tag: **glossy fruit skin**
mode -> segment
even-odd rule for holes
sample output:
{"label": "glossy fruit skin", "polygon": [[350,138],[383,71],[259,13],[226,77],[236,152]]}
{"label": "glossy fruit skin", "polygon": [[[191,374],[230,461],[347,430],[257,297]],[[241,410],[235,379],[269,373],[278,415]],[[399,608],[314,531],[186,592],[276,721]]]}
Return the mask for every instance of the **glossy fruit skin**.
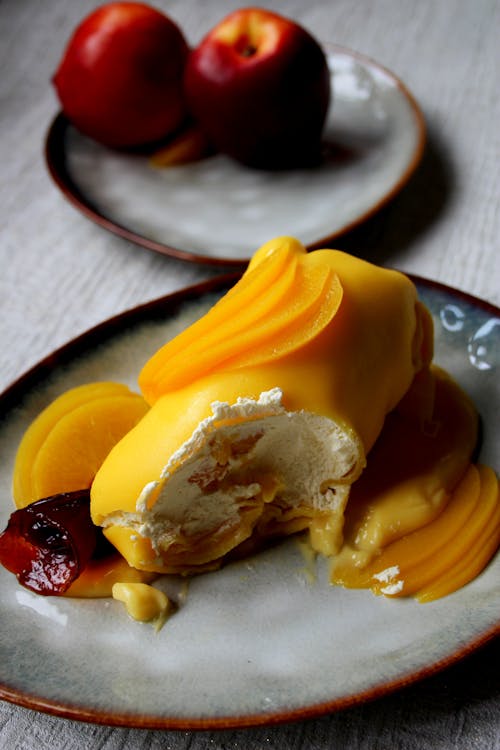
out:
{"label": "glossy fruit skin", "polygon": [[282,16],[259,8],[245,8],[232,13],[213,29],[190,54],[184,77],[186,97],[191,111],[218,150],[251,167],[270,169],[280,169],[313,164],[319,160],[321,136],[331,97],[330,77],[326,56],[318,43],[306,29]]}
{"label": "glossy fruit skin", "polygon": [[189,50],[186,40],[177,25],[164,14],[142,3],[126,2],[114,2],[100,7],[83,20],[72,36],[53,79],[53,83],[66,116],[80,131],[102,144],[117,148],[133,147],[160,140],[179,128],[186,116],[182,84],[183,73]]}

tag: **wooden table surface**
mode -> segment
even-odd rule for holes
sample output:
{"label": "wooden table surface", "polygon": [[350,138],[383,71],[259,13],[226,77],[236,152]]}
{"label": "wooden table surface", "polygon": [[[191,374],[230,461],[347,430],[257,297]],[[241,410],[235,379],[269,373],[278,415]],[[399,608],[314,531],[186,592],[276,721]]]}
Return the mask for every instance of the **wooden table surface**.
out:
{"label": "wooden table surface", "polygon": [[[500,63],[500,3],[496,0],[331,0],[269,0],[267,6],[297,19],[321,40],[338,43],[371,57],[397,74],[415,95],[425,115],[429,139],[420,168],[402,192],[384,210],[337,243],[340,248],[354,251],[374,261],[438,280],[500,305],[500,197],[499,192],[500,132],[499,79]],[[1,0],[0,5],[0,343],[0,390],[61,344],[111,315],[221,271],[155,255],[112,235],[88,220],[63,198],[47,173],[43,157],[45,132],[58,107],[50,81],[68,36],[81,17],[98,4],[93,0]],[[500,748],[500,644],[498,639],[464,661],[420,683],[373,702],[302,723],[222,732],[149,731],[74,722],[5,703],[0,704],[0,747],[30,750],[92,748],[111,750],[139,748],[201,749],[338,748],[344,750],[383,748]],[[231,0],[159,0],[155,3],[179,23],[193,44],[226,13],[242,4]]]}

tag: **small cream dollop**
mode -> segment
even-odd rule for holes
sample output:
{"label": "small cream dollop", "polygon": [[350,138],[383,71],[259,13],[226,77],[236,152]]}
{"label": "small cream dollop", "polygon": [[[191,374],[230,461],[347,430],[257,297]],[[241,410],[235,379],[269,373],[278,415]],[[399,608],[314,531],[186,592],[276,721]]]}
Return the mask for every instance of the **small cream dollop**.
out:
{"label": "small cream dollop", "polygon": [[171,603],[165,593],[154,587],[148,584],[142,583],[138,583],[116,582],[112,588],[112,597],[116,600],[121,601],[125,606],[129,615],[134,619],[143,622],[151,623],[157,630],[161,629],[172,609]]}
{"label": "small cream dollop", "polygon": [[389,567],[382,571],[373,575],[373,579],[374,579],[382,583],[386,583],[387,585],[380,588],[381,593],[387,596],[395,595],[401,592],[405,583],[397,577],[400,575],[400,569],[398,565]]}

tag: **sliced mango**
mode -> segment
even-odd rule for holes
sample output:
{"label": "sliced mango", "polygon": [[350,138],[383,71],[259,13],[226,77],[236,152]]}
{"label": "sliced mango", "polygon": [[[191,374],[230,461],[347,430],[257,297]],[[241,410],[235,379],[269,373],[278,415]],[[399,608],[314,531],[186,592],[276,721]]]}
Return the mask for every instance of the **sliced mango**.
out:
{"label": "sliced mango", "polygon": [[[434,528],[438,523],[433,524],[427,529],[422,529],[407,538],[408,546],[408,557],[404,553],[400,566],[400,577],[403,582],[402,595],[413,595],[444,575],[462,561],[463,557],[481,536],[483,529],[489,525],[497,507],[497,495],[483,492],[479,473],[476,467],[471,465],[469,472],[475,471],[478,478],[476,491],[463,487],[463,483],[459,484],[442,516],[446,518],[441,526],[443,533],[439,536]],[[455,521],[455,507],[465,492],[468,496],[468,502],[471,512],[466,523],[460,526]],[[411,555],[412,549],[427,545],[428,539],[431,546],[434,540],[434,552],[417,565]]]}
{"label": "sliced mango", "polygon": [[[445,558],[440,562],[441,555],[449,555],[449,540],[464,532],[474,520],[480,492],[480,483],[479,472],[472,464],[450,498],[446,507],[437,519],[420,529],[407,535],[385,549],[379,557],[370,565],[371,579],[383,571],[397,566],[399,570],[397,578],[403,581],[404,595],[412,595],[439,571],[441,564],[444,570],[449,564]],[[383,587],[377,577],[374,584],[374,592],[381,592]]]}
{"label": "sliced mango", "polygon": [[482,465],[478,467],[481,485],[476,510],[477,516],[474,520],[477,533],[473,535],[469,526],[467,533],[451,541],[451,545],[456,548],[455,563],[440,576],[434,577],[430,583],[417,591],[415,598],[421,602],[429,602],[453,592],[464,586],[476,577],[486,566],[500,545],[500,487],[496,476],[491,468]]}
{"label": "sliced mango", "polygon": [[449,523],[453,523],[453,534],[457,533],[465,524],[471,516],[477,504],[480,486],[479,474],[475,468],[471,467],[456,490],[454,503],[449,502],[446,508],[437,519],[415,532],[408,534],[389,545],[366,566],[358,566],[347,559],[345,554],[332,568],[332,582],[348,588],[371,588],[380,593],[386,580],[381,580],[382,571],[395,571],[392,578],[400,581],[407,572],[413,568],[426,563],[426,560],[441,549],[443,542],[443,534],[447,534]]}
{"label": "sliced mango", "polygon": [[394,597],[414,595],[419,602],[428,602],[448,594],[463,586],[477,576],[490,560],[500,544],[500,507],[498,479],[492,470],[486,467],[477,467],[471,464],[464,477],[453,492],[451,498],[443,511],[434,521],[387,546],[378,557],[365,567],[357,567],[346,560],[334,568],[332,582],[351,588],[371,588],[374,593]]}
{"label": "sliced mango", "polygon": [[[191,327],[159,352],[166,358],[155,376],[156,382],[161,382],[161,388],[167,390],[174,389],[203,376],[218,367],[235,352],[234,331],[236,314],[238,318],[239,341],[237,347],[244,347],[242,337],[250,336],[254,341],[258,341],[260,333],[259,323],[266,320],[289,294],[296,274],[297,260],[293,257],[271,288],[271,293],[263,296],[257,296],[236,312],[229,313],[230,316],[213,327],[204,319],[206,330],[196,323],[195,339]],[[140,383],[144,392],[144,381],[149,363],[140,375]],[[216,306],[213,311],[219,313],[221,309]],[[252,285],[247,290],[252,291]]]}
{"label": "sliced mango", "polygon": [[[365,472],[353,486],[346,512],[344,547],[332,566],[331,581],[352,588],[371,588],[374,593],[390,596],[414,596],[421,601],[430,601],[464,584],[480,571],[492,554],[498,521],[498,481],[493,471],[470,463],[477,438],[478,424],[476,412],[470,399],[444,371],[433,367],[430,371],[435,383],[418,379],[414,393],[410,392],[401,406],[389,416],[381,436],[370,454]],[[419,419],[417,405],[424,405],[427,419]],[[429,393],[434,395],[434,408],[429,410]]]}
{"label": "sliced mango", "polygon": [[[342,298],[342,289],[338,277],[331,272],[325,273],[325,269],[318,268],[316,273],[308,275],[307,282],[314,276],[317,283],[315,289],[306,283],[296,285],[294,297],[290,302],[287,311],[278,313],[260,330],[251,330],[239,339],[241,347],[239,352],[231,352],[225,359],[224,364],[226,368],[235,368],[254,367],[272,359],[277,359],[301,348],[318,335],[328,324],[336,314]],[[306,281],[304,276],[301,281]]]}
{"label": "sliced mango", "polygon": [[67,414],[61,417],[51,430],[38,450],[31,468],[31,500],[38,499],[62,492],[90,487],[95,475],[111,449],[148,411],[148,406],[141,396],[130,392],[122,396],[109,395],[101,398],[95,398],[73,409]]}
{"label": "sliced mango", "polygon": [[[335,314],[341,299],[341,288],[337,278],[327,269],[318,267],[318,272],[307,277],[302,274],[296,274],[301,277],[294,286],[294,297],[286,306],[282,306],[267,318],[254,320],[251,326],[245,330],[238,322],[237,337],[219,337],[208,349],[206,338],[200,341],[203,351],[185,351],[170,359],[168,364],[172,371],[172,380],[175,373],[178,377],[182,368],[186,368],[186,357],[189,364],[189,378],[199,378],[222,369],[232,369],[256,366],[272,357],[277,359],[282,355],[295,350],[313,338],[325,327]],[[310,283],[314,275],[314,284]]]}
{"label": "sliced mango", "polygon": [[306,251],[295,240],[280,246],[280,252],[272,253],[263,258],[257,271],[247,271],[240,281],[203,317],[157,351],[144,366],[139,376],[139,385],[147,401],[152,404],[163,393],[180,387],[207,373],[218,360],[216,355],[203,359],[203,355],[214,351],[217,342],[226,342],[229,336],[234,347],[234,333],[253,327],[257,321],[266,320],[271,311],[289,298],[292,291],[299,255]]}
{"label": "sliced mango", "polygon": [[213,149],[210,144],[206,135],[199,127],[193,126],[183,131],[166,145],[154,152],[149,159],[149,163],[152,167],[159,168],[173,167],[194,162],[206,157],[213,153]]}
{"label": "sliced mango", "polygon": [[201,377],[224,368],[246,367],[261,363],[271,357],[275,359],[299,347],[316,336],[330,321],[339,307],[342,297],[342,290],[339,280],[328,265],[319,261],[319,256],[306,254],[303,247],[294,241],[290,240],[281,244],[274,253],[263,252],[259,263],[248,270],[237,285],[199,321],[159,350],[144,367],[139,378],[139,384],[147,400],[152,402],[165,392],[179,388]]}
{"label": "sliced mango", "polygon": [[368,457],[368,465],[361,477],[353,486],[346,511],[344,535],[346,544],[355,550],[366,552],[365,559],[375,554],[395,540],[433,520],[448,502],[451,492],[465,472],[477,442],[478,432],[478,420],[477,413],[470,399],[454,381],[441,369],[433,367],[424,376],[425,391],[431,393],[434,401],[432,408],[427,403],[428,396],[422,399],[422,381],[418,377],[417,396],[409,396],[409,400],[424,404],[428,417],[423,423],[407,402],[404,410],[399,408],[388,416],[381,435]]}
{"label": "sliced mango", "polygon": [[109,396],[122,395],[130,393],[126,385],[114,382],[104,381],[86,384],[72,388],[58,397],[42,411],[30,425],[24,434],[17,451],[14,467],[13,478],[13,490],[14,502],[19,509],[39,498],[33,497],[31,475],[32,467],[38,451],[52,429],[60,419],[73,409],[94,399]]}

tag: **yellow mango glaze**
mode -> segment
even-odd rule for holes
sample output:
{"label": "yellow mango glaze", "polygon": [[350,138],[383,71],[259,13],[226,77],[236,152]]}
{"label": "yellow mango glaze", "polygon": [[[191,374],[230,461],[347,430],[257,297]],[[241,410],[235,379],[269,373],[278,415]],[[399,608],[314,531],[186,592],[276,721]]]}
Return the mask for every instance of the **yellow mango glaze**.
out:
{"label": "yellow mango glaze", "polygon": [[[155,550],[138,522],[131,529],[117,517],[137,513],[137,503],[144,488],[155,482],[162,486],[161,474],[169,458],[190,438],[200,423],[210,416],[212,402],[235,403],[239,397],[258,400],[260,394],[277,387],[283,392],[283,406],[292,413],[305,412],[322,415],[336,422],[357,447],[356,461],[344,482],[348,485],[359,475],[389,413],[408,390],[416,374],[427,367],[432,357],[432,325],[429,313],[418,300],[414,284],[400,272],[383,269],[339,251],[320,250],[309,253],[294,238],[278,238],[263,246],[255,255],[242,279],[202,318],[162,348],[144,365],[138,381],[144,396],[152,406],[144,418],[112,449],[92,484],[91,510],[94,523],[104,526],[105,534],[133,567],[160,572],[187,571],[220,563],[220,558],[257,531],[264,533],[262,519],[279,513],[279,502],[273,502],[278,489],[270,478],[262,505],[245,508],[238,523],[207,552],[205,539],[189,539],[189,532],[181,530],[168,549]],[[321,524],[330,514],[318,514],[305,497],[301,509],[286,509],[282,532],[287,533]],[[148,511],[155,508],[155,492],[148,498]]]}
{"label": "yellow mango glaze", "polygon": [[161,629],[172,609],[172,604],[164,592],[145,583],[127,582],[116,582],[112,588],[112,595],[115,600],[120,601],[124,604],[130,617],[141,622],[151,623],[157,631]]}

